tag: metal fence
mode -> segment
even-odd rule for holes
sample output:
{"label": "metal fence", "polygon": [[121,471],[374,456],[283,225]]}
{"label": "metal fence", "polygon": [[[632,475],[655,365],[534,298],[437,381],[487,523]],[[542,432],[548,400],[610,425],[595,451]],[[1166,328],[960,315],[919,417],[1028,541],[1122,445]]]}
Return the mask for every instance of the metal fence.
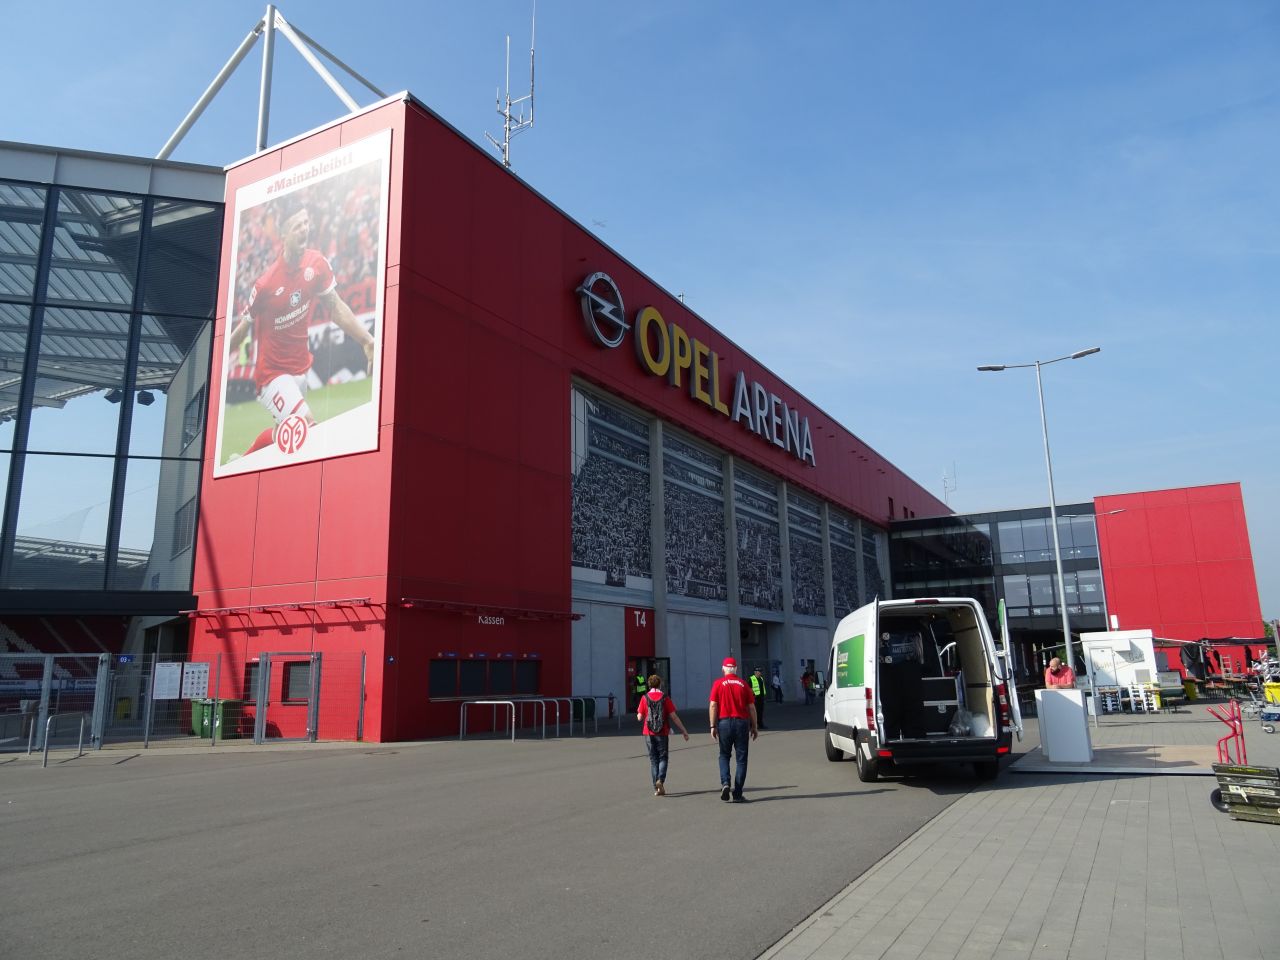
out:
{"label": "metal fence", "polygon": [[48,724],[50,717],[84,713],[90,718],[90,730],[102,720],[98,715],[110,667],[110,657],[106,653],[94,655],[0,654],[0,751],[13,751],[44,748],[46,733],[54,743],[60,743],[70,729],[71,742],[75,743],[75,732],[69,723]]}
{"label": "metal fence", "polygon": [[222,654],[206,660],[189,660],[173,656],[0,654],[0,751],[43,750],[46,736],[58,747],[68,737],[75,743],[75,723],[48,723],[49,717],[83,713],[88,720],[88,746],[98,748],[107,743],[135,742],[145,747],[156,741],[184,740],[214,744],[227,740],[277,741],[362,740],[366,694],[364,653],[265,652],[247,661]]}

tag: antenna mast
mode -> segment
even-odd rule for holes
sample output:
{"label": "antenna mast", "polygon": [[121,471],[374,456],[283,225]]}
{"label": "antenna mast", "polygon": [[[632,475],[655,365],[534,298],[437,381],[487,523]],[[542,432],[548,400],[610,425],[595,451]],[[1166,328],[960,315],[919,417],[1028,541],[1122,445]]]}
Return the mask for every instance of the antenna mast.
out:
{"label": "antenna mast", "polygon": [[[497,92],[495,99],[496,112],[503,118],[503,135],[501,141],[486,131],[485,136],[501,155],[504,167],[511,169],[510,155],[511,141],[514,136],[534,125],[534,95],[536,12],[536,0],[534,0],[531,18],[531,34],[529,91],[526,95],[512,99],[510,85],[510,35],[506,36],[506,56],[505,105],[502,91]],[[527,118],[524,112],[526,101],[528,106]],[[513,106],[518,111],[513,114]]]}
{"label": "antenna mast", "polygon": [[944,503],[949,506],[949,494],[956,489],[956,469],[953,461],[950,476],[944,471],[942,480],[943,482]]}

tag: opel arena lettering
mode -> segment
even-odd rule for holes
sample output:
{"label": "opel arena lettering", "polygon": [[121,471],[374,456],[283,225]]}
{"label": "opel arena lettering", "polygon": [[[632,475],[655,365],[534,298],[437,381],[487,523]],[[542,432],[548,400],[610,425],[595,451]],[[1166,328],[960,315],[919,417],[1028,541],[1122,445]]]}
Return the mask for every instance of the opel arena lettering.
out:
{"label": "opel arena lettering", "polygon": [[697,337],[691,337],[679,323],[665,321],[657,307],[645,306],[639,309],[632,325],[625,324],[625,309],[616,284],[607,274],[592,273],[577,289],[588,335],[602,348],[618,347],[629,331],[632,335],[636,358],[641,368],[652,376],[665,378],[670,387],[687,391],[689,396],[799,459],[816,467],[816,462],[809,420],[757,381],[749,381],[743,371],[736,372],[732,393],[732,408],[723,398],[721,357]]}

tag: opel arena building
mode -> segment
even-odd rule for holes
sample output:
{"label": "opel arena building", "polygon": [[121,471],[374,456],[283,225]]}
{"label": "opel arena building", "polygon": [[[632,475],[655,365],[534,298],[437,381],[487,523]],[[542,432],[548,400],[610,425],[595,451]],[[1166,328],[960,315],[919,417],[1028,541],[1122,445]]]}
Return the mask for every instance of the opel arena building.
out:
{"label": "opel arena building", "polygon": [[[1056,645],[1063,601],[1076,630],[1148,628],[1178,640],[1263,634],[1239,484],[1103,497],[1059,510],[1066,597],[1058,597],[1046,507],[961,517],[410,96],[399,95],[225,169],[0,142],[0,473],[5,479],[0,535],[0,749],[20,749],[84,715],[92,742],[171,736],[410,740],[502,724],[499,708],[465,701],[581,696],[552,709],[599,717],[632,709],[638,680],[658,672],[679,704],[701,704],[726,654],[780,676],[788,699],[798,699],[805,670],[824,671],[834,625],[872,597],[975,595],[993,620],[1004,602],[1020,685],[1030,688]],[[557,718],[522,703],[523,724]]]}
{"label": "opel arena building", "polygon": [[[636,674],[663,673],[678,704],[701,702],[725,655],[779,672],[792,698],[805,668],[823,668],[834,623],[848,611],[887,591],[889,520],[947,513],[945,505],[410,96],[398,96],[223,170],[7,145],[0,152],[0,306],[5,324],[4,463],[8,476],[0,567],[0,691],[7,711],[44,715],[94,693],[96,730],[198,726],[201,699],[234,700],[226,733],[395,740],[457,733],[461,700],[543,694],[599,697],[578,710],[627,710]],[[467,720],[471,728],[491,722],[487,707]],[[41,664],[35,654],[82,654]]]}

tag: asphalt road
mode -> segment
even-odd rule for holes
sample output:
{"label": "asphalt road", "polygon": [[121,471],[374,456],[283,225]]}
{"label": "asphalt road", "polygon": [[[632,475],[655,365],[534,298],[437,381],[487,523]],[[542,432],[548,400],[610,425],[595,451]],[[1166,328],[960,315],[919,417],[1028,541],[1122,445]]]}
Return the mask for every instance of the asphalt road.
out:
{"label": "asphalt road", "polygon": [[[637,733],[557,740],[479,740],[283,750],[228,746],[199,752],[110,750],[41,767],[31,760],[0,757],[0,937],[6,956],[29,958],[333,957],[540,958],[755,958],[975,783],[969,770],[957,767],[926,777],[864,786],[849,763],[827,763],[822,752],[819,709],[787,705],[770,710],[770,726],[751,749],[746,805],[720,802],[714,745],[701,731],[687,744],[673,736],[667,798],[652,797],[642,739]],[[691,730],[705,730],[705,711],[682,711]]]}

